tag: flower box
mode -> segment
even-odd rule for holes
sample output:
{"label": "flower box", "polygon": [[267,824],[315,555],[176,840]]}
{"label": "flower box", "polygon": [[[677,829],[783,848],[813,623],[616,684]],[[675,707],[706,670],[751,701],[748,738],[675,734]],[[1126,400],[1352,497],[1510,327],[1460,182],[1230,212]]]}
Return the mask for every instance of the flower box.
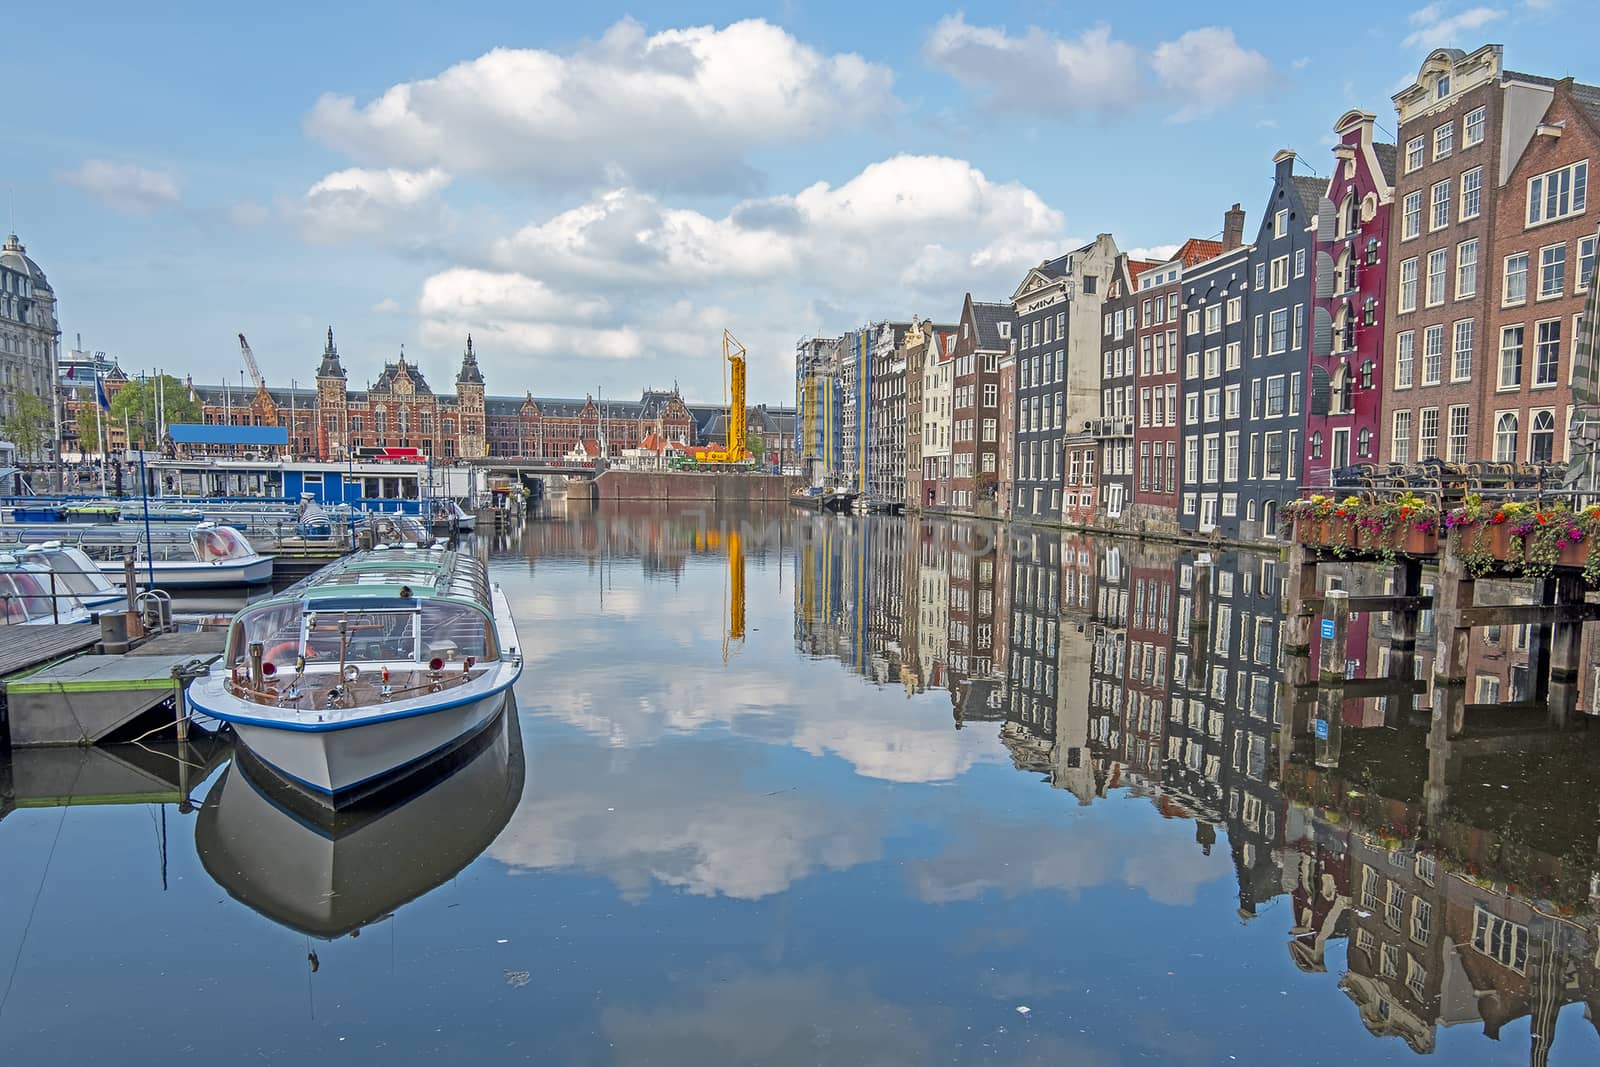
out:
{"label": "flower box", "polygon": [[1572,567],[1583,568],[1587,563],[1590,553],[1590,546],[1587,538],[1581,541],[1575,542],[1564,540],[1558,558],[1559,565]]}

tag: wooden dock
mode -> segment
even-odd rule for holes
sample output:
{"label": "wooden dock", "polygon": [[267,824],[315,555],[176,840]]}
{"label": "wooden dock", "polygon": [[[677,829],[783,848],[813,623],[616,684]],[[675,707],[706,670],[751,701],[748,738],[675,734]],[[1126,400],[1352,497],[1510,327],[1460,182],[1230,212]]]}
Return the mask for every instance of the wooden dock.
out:
{"label": "wooden dock", "polygon": [[215,653],[170,652],[139,655],[82,655],[5,683],[12,744],[17,747],[94,744],[109,739],[156,709],[170,704],[179,692],[174,670],[216,657]]}
{"label": "wooden dock", "polygon": [[4,639],[0,641],[0,679],[5,679],[88,649],[99,642],[101,635],[99,627],[91,623],[79,624],[8,626],[3,628]]}

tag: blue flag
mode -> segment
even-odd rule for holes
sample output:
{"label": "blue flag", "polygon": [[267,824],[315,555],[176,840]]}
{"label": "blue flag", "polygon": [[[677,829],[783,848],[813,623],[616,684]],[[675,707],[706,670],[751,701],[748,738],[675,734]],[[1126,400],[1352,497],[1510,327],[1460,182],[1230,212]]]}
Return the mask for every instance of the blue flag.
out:
{"label": "blue flag", "polygon": [[96,402],[99,409],[104,412],[110,412],[111,405],[104,388],[103,380],[97,376],[96,381]]}

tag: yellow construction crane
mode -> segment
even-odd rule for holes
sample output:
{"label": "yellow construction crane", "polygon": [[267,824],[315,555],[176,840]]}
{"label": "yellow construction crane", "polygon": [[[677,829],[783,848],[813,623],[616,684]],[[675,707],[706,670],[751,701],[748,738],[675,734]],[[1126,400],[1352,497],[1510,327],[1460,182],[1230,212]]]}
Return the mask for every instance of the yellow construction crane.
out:
{"label": "yellow construction crane", "polygon": [[723,334],[723,353],[726,371],[731,379],[731,398],[726,420],[727,432],[724,448],[700,453],[697,461],[702,464],[740,464],[751,457],[747,447],[746,368],[746,348],[725,328]]}
{"label": "yellow construction crane", "polygon": [[728,564],[731,587],[731,596],[729,606],[728,631],[723,641],[723,661],[728,662],[731,641],[736,640],[742,648],[745,636],[745,559],[739,532],[730,530],[727,538]]}

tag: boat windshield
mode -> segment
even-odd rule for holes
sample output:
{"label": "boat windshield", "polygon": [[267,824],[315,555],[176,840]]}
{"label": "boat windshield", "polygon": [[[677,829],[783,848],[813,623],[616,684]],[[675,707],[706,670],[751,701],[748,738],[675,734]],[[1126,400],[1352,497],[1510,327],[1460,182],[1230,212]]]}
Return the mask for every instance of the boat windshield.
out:
{"label": "boat windshield", "polygon": [[196,529],[191,535],[196,559],[203,563],[245,559],[257,554],[249,541],[238,530],[228,526],[213,526]]}
{"label": "boat windshield", "polygon": [[226,660],[231,668],[247,664],[251,643],[262,643],[264,663],[271,663],[281,672],[288,669],[303,652],[309,665],[340,662],[340,641],[347,640],[343,658],[347,662],[427,662],[435,658],[451,664],[473,657],[480,662],[498,657],[485,616],[469,606],[446,601],[422,600],[417,608],[404,609],[303,611],[301,603],[291,601],[245,611],[233,623]]}
{"label": "boat windshield", "polygon": [[[31,568],[13,570],[0,574],[0,609],[6,624],[20,624],[53,618],[48,574]],[[66,616],[82,609],[81,602],[67,590],[58,588],[55,598],[57,615]]]}
{"label": "boat windshield", "polygon": [[46,567],[57,575],[59,586],[74,593],[83,594],[97,594],[116,590],[114,586],[82,554],[67,550],[30,549],[18,554],[19,559]]}

